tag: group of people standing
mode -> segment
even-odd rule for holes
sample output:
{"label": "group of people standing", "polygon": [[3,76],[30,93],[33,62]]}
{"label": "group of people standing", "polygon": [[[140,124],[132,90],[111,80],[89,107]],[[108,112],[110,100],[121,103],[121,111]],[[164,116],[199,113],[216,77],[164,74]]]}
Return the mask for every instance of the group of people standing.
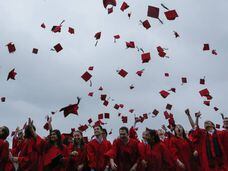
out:
{"label": "group of people standing", "polygon": [[134,125],[129,129],[126,127],[119,128],[119,136],[111,143],[107,138],[107,131],[100,125],[93,126],[94,134],[90,141],[86,142],[81,131],[75,129],[69,136],[64,138],[60,131],[56,129],[52,129],[51,118],[48,122],[49,130],[49,134],[46,138],[42,138],[36,133],[36,129],[31,118],[23,130],[17,130],[13,138],[12,146],[9,150],[9,143],[5,140],[9,135],[9,129],[5,126],[0,127],[0,171],[91,171],[228,171],[228,118],[223,118],[223,130],[217,130],[213,122],[209,121],[204,121],[204,129],[201,129],[198,124],[200,113],[196,114],[196,122],[193,121],[188,110],[186,113],[193,128],[188,132],[185,131],[182,125],[173,123],[169,125],[169,130],[164,126],[158,130],[146,128],[142,135],[142,140],[138,140],[137,130]]}

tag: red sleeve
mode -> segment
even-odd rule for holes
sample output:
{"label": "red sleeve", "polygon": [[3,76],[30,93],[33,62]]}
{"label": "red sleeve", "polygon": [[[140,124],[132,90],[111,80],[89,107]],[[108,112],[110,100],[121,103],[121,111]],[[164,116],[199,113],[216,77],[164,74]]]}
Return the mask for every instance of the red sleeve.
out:
{"label": "red sleeve", "polygon": [[141,142],[139,143],[138,144],[138,149],[140,156],[140,160],[145,160],[146,156],[145,157],[146,153],[145,155],[146,150],[145,146],[147,145]]}
{"label": "red sleeve", "polygon": [[5,141],[0,140],[0,153],[1,151],[0,156],[0,163],[3,163],[7,161],[8,160],[9,152],[9,147],[8,143],[4,142]]}
{"label": "red sleeve", "polygon": [[116,139],[113,143],[113,144],[110,150],[104,154],[109,158],[113,158],[112,159],[116,158],[117,150],[118,139],[117,141]]}
{"label": "red sleeve", "polygon": [[161,144],[161,148],[162,156],[163,160],[164,160],[167,167],[167,168],[171,169],[175,168],[175,165],[174,156],[172,156],[172,155],[164,144]]}
{"label": "red sleeve", "polygon": [[177,146],[176,146],[178,142],[174,139],[176,138],[171,138],[170,141],[170,145],[169,143],[170,147],[170,151],[173,156],[175,161],[178,159],[178,155]]}
{"label": "red sleeve", "polygon": [[92,141],[88,143],[87,148],[87,156],[90,169],[91,168],[95,168],[96,166],[95,154],[94,150],[93,141]]}

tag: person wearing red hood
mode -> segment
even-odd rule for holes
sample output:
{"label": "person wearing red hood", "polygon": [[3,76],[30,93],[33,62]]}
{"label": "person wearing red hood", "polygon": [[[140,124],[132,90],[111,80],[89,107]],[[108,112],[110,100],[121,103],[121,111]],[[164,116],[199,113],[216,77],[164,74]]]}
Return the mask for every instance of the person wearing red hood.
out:
{"label": "person wearing red hood", "polygon": [[15,170],[13,165],[11,161],[10,162],[9,153],[9,144],[6,140],[6,138],[7,138],[9,134],[9,130],[8,127],[4,126],[3,126],[1,127],[0,128],[0,171],[13,171]]}
{"label": "person wearing red hood", "polygon": [[105,158],[105,153],[111,148],[110,144],[111,143],[104,139],[103,138],[102,133],[103,131],[101,126],[100,125],[96,125],[95,127],[94,125],[94,132],[95,138],[88,143],[87,148],[87,152],[88,164],[91,170],[92,171],[104,171],[104,170],[109,168],[108,162]]}
{"label": "person wearing red hood", "polygon": [[129,136],[128,128],[126,127],[121,127],[119,130],[119,138],[116,139],[113,143],[113,145],[111,149],[105,154],[110,160],[111,169],[113,170],[122,171],[136,171],[138,163],[139,155],[138,147],[138,143],[135,139],[131,139]]}
{"label": "person wearing red hood", "polygon": [[214,123],[208,120],[204,122],[204,129],[200,129],[198,125],[197,125],[196,129],[193,134],[195,138],[197,138],[198,143],[198,147],[200,163],[200,170],[205,171],[224,171],[228,170],[227,153],[223,145],[225,135],[227,135],[227,132],[223,131],[217,131],[215,128]]}

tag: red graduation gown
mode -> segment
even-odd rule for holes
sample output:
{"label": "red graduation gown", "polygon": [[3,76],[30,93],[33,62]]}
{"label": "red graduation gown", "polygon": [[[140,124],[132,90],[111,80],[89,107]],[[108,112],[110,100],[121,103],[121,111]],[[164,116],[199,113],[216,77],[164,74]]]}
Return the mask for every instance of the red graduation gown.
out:
{"label": "red graduation gown", "polygon": [[67,170],[71,171],[73,170],[77,170],[77,167],[82,164],[84,165],[84,169],[86,167],[87,163],[87,157],[86,146],[85,144],[83,148],[80,148],[76,146],[74,147],[75,146],[71,143],[68,148],[69,153],[71,153],[73,151],[77,151],[78,153],[78,155],[74,156],[70,156],[69,158],[68,167],[67,165]]}
{"label": "red graduation gown", "polygon": [[38,171],[39,169],[41,157],[37,143],[38,141],[39,143],[41,138],[38,135],[36,138],[32,138],[26,139],[24,140],[20,150],[18,158],[19,166],[19,170],[26,171]]}
{"label": "red graduation gown", "polygon": [[[184,139],[176,137],[172,137],[170,140],[170,151],[174,156],[175,164],[177,159],[178,159],[185,165],[185,169],[186,171],[190,171],[194,170],[193,156],[193,152],[194,150],[190,143],[191,142]],[[176,170],[184,170],[177,166],[176,166]]]}
{"label": "red graduation gown", "polygon": [[139,156],[138,146],[138,142],[135,140],[130,138],[128,143],[126,144],[123,143],[121,139],[117,139],[113,142],[113,146],[112,147],[106,154],[109,158],[113,158],[115,162],[117,165],[117,171],[126,171],[130,170],[131,167],[137,162],[138,162]]}
{"label": "red graduation gown", "polygon": [[[227,142],[227,139],[225,141],[225,136],[228,137],[227,136],[226,132],[216,131],[217,133],[218,142],[221,148],[223,155],[223,166],[219,166],[216,160],[215,165],[214,169],[209,166],[209,161],[207,155],[206,142],[207,134],[206,130],[198,128],[194,131],[193,135],[195,139],[196,138],[198,142],[196,147],[198,150],[200,162],[200,170],[203,171],[224,171],[228,170],[227,157],[228,151],[225,151],[224,147],[224,143]],[[211,151],[213,156],[215,155],[215,153],[213,145],[213,135],[209,134],[208,133],[209,137]]]}
{"label": "red graduation gown", "polygon": [[0,140],[0,171],[13,171],[15,170],[14,167],[9,158],[9,146],[8,142],[1,139]]}
{"label": "red graduation gown", "polygon": [[158,143],[153,146],[153,148],[150,147],[150,145],[144,143],[140,143],[138,146],[140,154],[140,158],[141,160],[145,160],[147,162],[147,166],[148,167],[144,168],[142,166],[137,170],[144,171],[164,171],[168,170],[170,171],[175,169],[174,159],[173,159],[168,150],[163,143]]}
{"label": "red graduation gown", "polygon": [[104,140],[100,143],[96,140],[98,139],[94,139],[90,141],[87,146],[87,153],[88,163],[89,167],[95,169],[97,171],[104,171],[105,168],[108,163],[108,162],[105,157],[105,153],[111,148],[110,143],[109,141],[105,140]]}

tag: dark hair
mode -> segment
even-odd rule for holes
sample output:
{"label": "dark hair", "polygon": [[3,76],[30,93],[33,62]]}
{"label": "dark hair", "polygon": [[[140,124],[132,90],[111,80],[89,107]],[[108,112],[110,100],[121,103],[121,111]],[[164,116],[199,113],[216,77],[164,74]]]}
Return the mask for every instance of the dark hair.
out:
{"label": "dark hair", "polygon": [[103,132],[103,129],[101,125],[96,125],[98,126],[94,126],[94,128],[97,127],[99,127],[101,131],[102,130]]}
{"label": "dark hair", "polygon": [[122,127],[118,130],[122,130],[127,132],[128,135],[129,131],[127,127],[124,126]]}
{"label": "dark hair", "polygon": [[56,143],[58,147],[62,150],[63,149],[63,145],[62,141],[61,132],[60,131],[56,129],[57,130],[54,130],[50,131],[50,135],[48,137],[48,143],[46,148],[45,151],[46,151],[50,150],[48,149],[51,148],[52,144],[53,146],[55,142],[51,141],[51,133],[54,132],[57,136],[57,142]]}
{"label": "dark hair", "polygon": [[83,133],[79,130],[76,131],[73,132],[77,132],[80,133],[81,137],[80,141],[78,142],[80,143],[76,143],[76,141],[73,141],[74,150],[76,150],[78,144],[80,147],[81,148],[83,149],[84,147],[85,141],[84,143]]}
{"label": "dark hair", "polygon": [[156,130],[149,129],[149,136],[152,137],[153,137],[154,141],[155,142],[149,142],[149,144],[151,147],[152,148],[154,144],[156,144],[160,142],[160,139]]}
{"label": "dark hair", "polygon": [[5,139],[9,136],[9,128],[5,126],[1,127],[4,129],[2,129],[3,133],[2,138]]}
{"label": "dark hair", "polygon": [[35,132],[36,130],[36,129],[34,125],[30,126],[32,125],[27,125],[25,128],[25,133],[24,138],[32,138],[33,136],[32,129],[32,127]]}
{"label": "dark hair", "polygon": [[106,129],[104,127],[102,130],[106,135],[107,137],[108,134]]}
{"label": "dark hair", "polygon": [[[183,137],[185,140],[189,140],[186,135],[185,130],[181,124],[180,126],[182,127],[183,131]],[[177,136],[177,135],[175,130],[174,128],[174,133],[176,138]],[[176,128],[177,125],[178,127],[178,123],[176,126],[175,124],[175,128]]]}

